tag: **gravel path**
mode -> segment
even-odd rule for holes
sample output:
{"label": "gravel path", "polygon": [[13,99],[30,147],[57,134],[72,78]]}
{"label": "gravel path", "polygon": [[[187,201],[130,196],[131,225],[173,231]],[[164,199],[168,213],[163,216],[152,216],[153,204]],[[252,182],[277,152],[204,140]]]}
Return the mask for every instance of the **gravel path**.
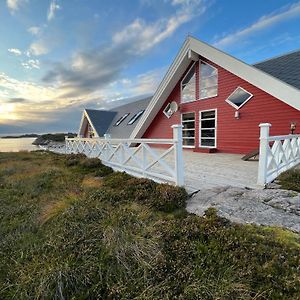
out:
{"label": "gravel path", "polygon": [[300,194],[296,192],[277,189],[269,189],[261,190],[241,188],[227,186],[211,189],[205,189],[200,191],[192,197],[190,199],[187,204],[187,211],[198,215],[202,216],[209,207],[213,207],[217,209],[219,215],[228,219],[234,222],[246,224],[251,223],[259,225],[266,225],[277,226],[289,229],[296,232],[300,232]]}

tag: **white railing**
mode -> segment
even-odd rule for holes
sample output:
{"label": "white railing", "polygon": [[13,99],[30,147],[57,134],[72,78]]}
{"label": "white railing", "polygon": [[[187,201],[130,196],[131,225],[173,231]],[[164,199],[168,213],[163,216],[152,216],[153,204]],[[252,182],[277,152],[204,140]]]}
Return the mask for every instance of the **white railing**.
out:
{"label": "white railing", "polygon": [[[183,162],[182,139],[182,125],[173,125],[173,139],[134,139],[84,138],[66,138],[66,153],[82,153],[89,157],[96,157],[101,159],[102,163],[119,171],[124,171],[138,177],[144,177],[152,179],[158,182],[164,182],[173,183],[180,186],[184,186],[184,171]],[[163,148],[159,148],[156,146],[162,146]]]}
{"label": "white railing", "polygon": [[296,135],[272,136],[269,135],[271,124],[267,123],[259,124],[260,130],[260,140],[259,159],[258,182],[259,185],[263,186],[271,182],[283,172],[294,167],[295,166],[300,163],[300,135]]}

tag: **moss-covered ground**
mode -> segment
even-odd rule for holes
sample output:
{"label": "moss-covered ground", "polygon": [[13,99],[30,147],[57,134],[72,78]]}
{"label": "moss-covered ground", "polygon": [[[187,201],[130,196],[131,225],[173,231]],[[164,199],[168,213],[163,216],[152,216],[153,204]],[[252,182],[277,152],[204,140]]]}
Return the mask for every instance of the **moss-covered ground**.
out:
{"label": "moss-covered ground", "polygon": [[113,172],[97,160],[73,155],[65,156],[47,152],[23,153],[0,153],[0,299],[280,299],[300,299],[300,236],[284,229],[233,224],[217,216],[214,210],[208,210],[204,218],[189,214],[184,209],[187,194],[184,189],[155,183],[145,179],[137,179],[125,174]]}

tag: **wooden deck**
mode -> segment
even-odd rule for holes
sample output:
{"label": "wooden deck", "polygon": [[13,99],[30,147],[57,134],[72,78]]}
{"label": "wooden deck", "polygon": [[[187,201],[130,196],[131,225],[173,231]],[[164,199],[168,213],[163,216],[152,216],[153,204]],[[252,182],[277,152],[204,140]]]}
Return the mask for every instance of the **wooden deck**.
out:
{"label": "wooden deck", "polygon": [[243,155],[218,153],[212,153],[208,154],[204,153],[195,153],[191,151],[184,151],[185,184],[188,190],[196,190],[231,185],[229,186],[240,187],[259,188],[256,184],[257,179],[258,165],[258,161],[244,161],[241,159]]}

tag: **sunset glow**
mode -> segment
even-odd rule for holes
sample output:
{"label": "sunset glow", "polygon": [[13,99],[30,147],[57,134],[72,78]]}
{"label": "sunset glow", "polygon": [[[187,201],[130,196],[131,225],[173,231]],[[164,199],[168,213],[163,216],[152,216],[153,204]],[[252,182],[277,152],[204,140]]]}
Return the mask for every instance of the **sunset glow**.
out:
{"label": "sunset glow", "polygon": [[0,118],[1,122],[0,133],[34,130],[44,131],[73,131],[77,129],[81,112],[85,108],[101,109],[114,107],[117,100],[126,102],[128,98],[153,94],[187,35],[191,35],[220,49],[248,63],[252,63],[300,48],[300,2],[284,0],[280,1],[268,1],[267,5],[259,1],[244,1],[232,0],[230,5],[225,1],[189,0],[131,0],[103,2],[94,0],[86,1],[41,0],[2,0],[0,4]]}

